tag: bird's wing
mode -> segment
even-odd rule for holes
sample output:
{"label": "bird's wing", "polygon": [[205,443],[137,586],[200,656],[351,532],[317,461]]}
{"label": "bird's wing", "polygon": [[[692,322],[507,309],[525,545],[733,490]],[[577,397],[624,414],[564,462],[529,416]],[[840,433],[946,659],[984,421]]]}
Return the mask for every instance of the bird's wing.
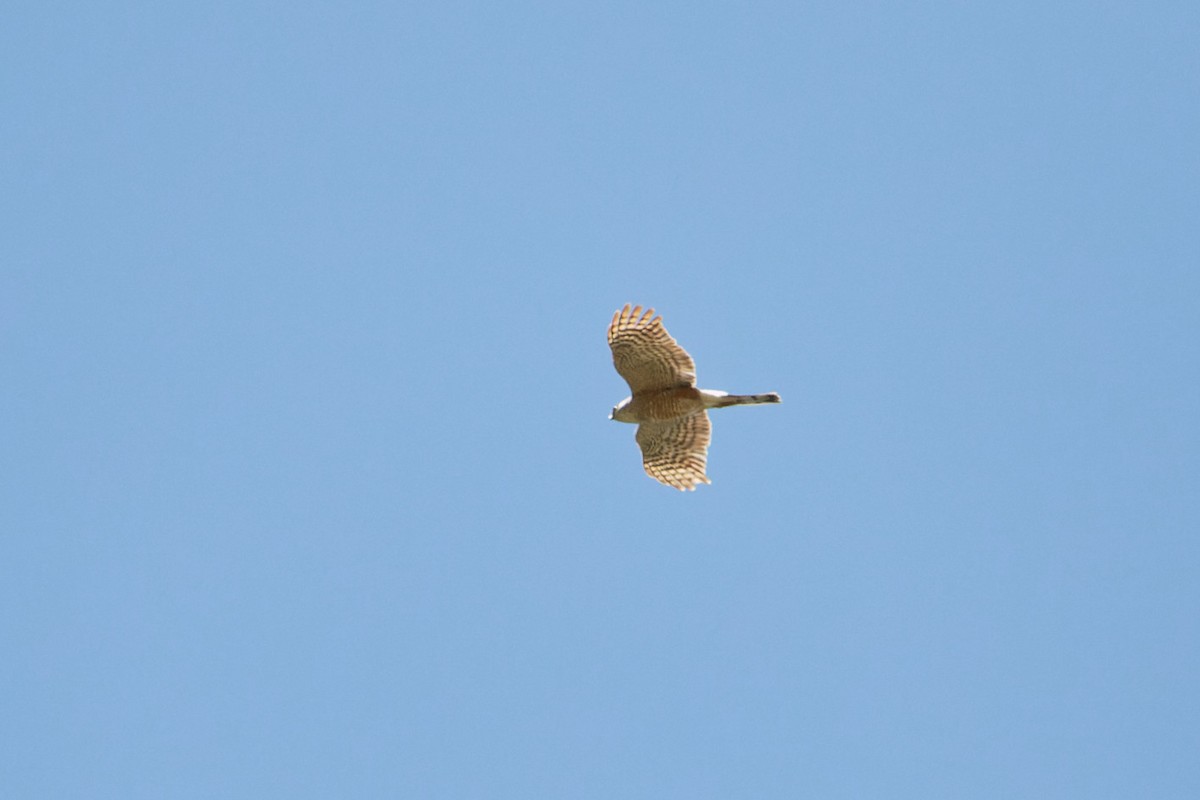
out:
{"label": "bird's wing", "polygon": [[644,468],[648,475],[662,483],[683,490],[692,490],[700,483],[711,483],[705,473],[707,452],[711,437],[711,424],[706,411],[701,410],[692,414],[663,422],[642,422],[637,429],[636,438],[643,455]]}
{"label": "bird's wing", "polygon": [[674,387],[695,385],[695,366],[691,357],[665,330],[660,316],[654,316],[654,309],[647,309],[643,315],[641,306],[631,308],[628,304],[622,310],[615,313],[608,329],[608,338],[616,370],[628,383],[633,394]]}

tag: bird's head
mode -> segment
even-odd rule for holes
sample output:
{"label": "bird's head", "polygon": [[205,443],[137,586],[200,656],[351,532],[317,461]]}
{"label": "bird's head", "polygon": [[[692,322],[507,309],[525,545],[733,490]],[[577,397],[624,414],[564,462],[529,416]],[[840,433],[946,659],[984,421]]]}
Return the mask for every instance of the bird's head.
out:
{"label": "bird's head", "polygon": [[625,412],[627,408],[632,401],[632,397],[628,397],[613,407],[608,419],[625,422],[633,422],[634,420],[628,418]]}

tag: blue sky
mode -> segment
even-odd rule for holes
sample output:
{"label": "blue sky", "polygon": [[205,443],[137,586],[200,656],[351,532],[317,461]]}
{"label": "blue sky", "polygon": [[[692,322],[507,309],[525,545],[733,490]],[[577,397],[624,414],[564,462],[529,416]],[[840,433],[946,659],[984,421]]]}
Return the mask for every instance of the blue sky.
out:
{"label": "blue sky", "polygon": [[[1200,79],[1200,11],[1194,3],[112,3],[16,3],[1,26],[0,365],[2,369],[0,793],[10,797],[829,798],[1197,797],[1200,792],[1200,354]],[[612,369],[603,331],[624,302],[654,305],[694,358],[704,388],[783,394],[784,405],[716,411],[707,485],[683,495],[644,476],[630,427],[605,419],[627,388]]]}

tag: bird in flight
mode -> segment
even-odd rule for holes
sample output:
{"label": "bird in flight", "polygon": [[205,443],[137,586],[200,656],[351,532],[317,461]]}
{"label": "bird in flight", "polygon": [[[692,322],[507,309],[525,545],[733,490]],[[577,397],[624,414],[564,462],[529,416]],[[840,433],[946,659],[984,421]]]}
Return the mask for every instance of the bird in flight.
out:
{"label": "bird in flight", "polygon": [[628,384],[632,394],[613,408],[609,419],[638,424],[636,440],[642,452],[644,469],[653,479],[681,490],[693,490],[700,483],[712,483],[705,474],[707,450],[711,437],[711,425],[706,409],[729,406],[782,402],[779,394],[731,395],[725,392],[697,389],[694,360],[668,333],[652,308],[642,312],[642,307],[626,305],[614,315],[607,334],[616,370]]}

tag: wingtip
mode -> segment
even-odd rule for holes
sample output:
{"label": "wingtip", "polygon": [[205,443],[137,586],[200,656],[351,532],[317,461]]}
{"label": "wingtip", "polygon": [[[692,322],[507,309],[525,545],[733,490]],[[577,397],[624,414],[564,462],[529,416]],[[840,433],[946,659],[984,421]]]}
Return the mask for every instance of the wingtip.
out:
{"label": "wingtip", "polygon": [[656,321],[661,319],[661,316],[656,316],[655,308],[626,303],[622,308],[614,313],[613,324],[619,324],[637,327],[652,324]]}

